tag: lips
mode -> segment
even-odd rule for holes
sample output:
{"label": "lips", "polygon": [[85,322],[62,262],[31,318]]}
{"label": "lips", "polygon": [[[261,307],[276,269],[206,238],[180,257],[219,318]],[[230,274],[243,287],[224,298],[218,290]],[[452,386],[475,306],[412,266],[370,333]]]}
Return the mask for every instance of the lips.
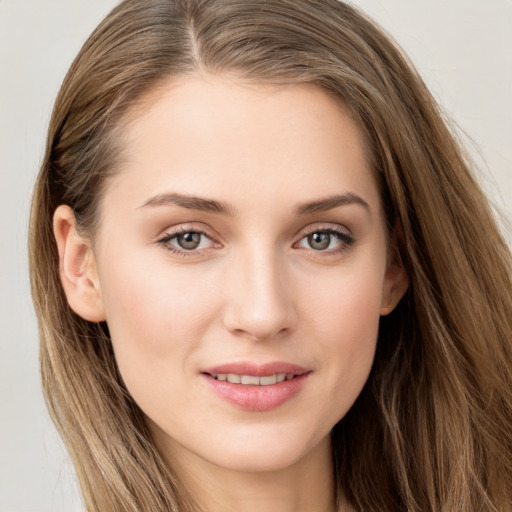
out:
{"label": "lips", "polygon": [[222,381],[226,381],[232,383],[246,385],[271,385],[282,382],[286,380],[290,380],[296,376],[293,374],[288,374],[282,373],[265,376],[241,375],[229,373],[230,374],[221,374],[211,375],[217,380]]}
{"label": "lips", "polygon": [[209,386],[216,394],[236,407],[249,411],[267,411],[277,408],[293,398],[301,389],[311,373],[307,368],[284,362],[275,362],[259,365],[249,362],[242,362],[238,363],[226,364],[204,370],[202,374]]}

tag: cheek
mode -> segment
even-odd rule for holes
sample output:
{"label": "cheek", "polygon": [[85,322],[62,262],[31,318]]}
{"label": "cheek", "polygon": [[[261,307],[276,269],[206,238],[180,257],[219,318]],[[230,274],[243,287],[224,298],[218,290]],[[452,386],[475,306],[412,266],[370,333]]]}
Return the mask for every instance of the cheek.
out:
{"label": "cheek", "polygon": [[188,332],[196,328],[212,305],[210,298],[200,287],[201,280],[190,271],[174,268],[169,265],[155,265],[140,258],[140,264],[135,257],[132,261],[126,261],[115,266],[110,266],[101,280],[103,297],[108,320],[120,327],[129,325],[129,331],[161,331],[163,335],[173,337],[173,333]]}
{"label": "cheek", "polygon": [[138,265],[136,259],[109,268],[102,280],[102,292],[107,319],[118,366],[128,388],[141,382],[154,381],[161,373],[168,376],[178,369],[197,348],[210,321],[215,315],[215,305],[208,293],[199,289],[193,276],[186,272],[174,272],[165,266],[156,267],[150,272],[147,265]]}
{"label": "cheek", "polygon": [[[322,293],[316,292],[311,294],[311,299],[308,303],[308,315],[310,319],[311,331],[310,336],[318,342],[314,347],[328,383],[325,388],[333,391],[333,401],[340,404],[341,409],[336,420],[346,413],[361,391],[367,379],[373,363],[378,334],[381,303],[382,277],[381,272],[364,272],[358,273],[354,271],[342,278],[331,280]],[[336,402],[341,395],[341,402]]]}
{"label": "cheek", "polygon": [[312,321],[316,318],[321,321],[315,323],[319,329],[325,332],[324,338],[330,339],[334,338],[346,343],[356,343],[358,338],[362,344],[367,337],[364,333],[376,333],[380,316],[384,270],[379,269],[362,267],[363,268],[351,268],[336,275],[328,276],[321,287],[317,281],[310,281],[309,286],[308,301],[304,313],[311,316]]}

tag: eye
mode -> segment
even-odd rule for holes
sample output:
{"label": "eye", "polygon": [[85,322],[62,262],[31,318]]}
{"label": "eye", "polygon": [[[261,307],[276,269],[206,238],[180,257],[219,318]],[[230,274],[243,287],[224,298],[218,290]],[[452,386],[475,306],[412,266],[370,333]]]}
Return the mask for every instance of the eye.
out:
{"label": "eye", "polygon": [[188,253],[211,247],[214,243],[204,232],[196,230],[180,230],[180,231],[168,234],[158,242],[171,251],[179,254]]}
{"label": "eye", "polygon": [[188,250],[193,250],[198,248],[201,245],[202,237],[205,236],[200,233],[194,232],[186,232],[188,233],[183,233],[176,236],[171,240],[175,239],[177,244],[183,249]]}
{"label": "eye", "polygon": [[342,250],[353,244],[354,240],[352,236],[340,230],[332,229],[321,229],[310,233],[303,237],[298,244],[299,247],[307,249],[312,249],[315,251],[335,252],[338,250]]}

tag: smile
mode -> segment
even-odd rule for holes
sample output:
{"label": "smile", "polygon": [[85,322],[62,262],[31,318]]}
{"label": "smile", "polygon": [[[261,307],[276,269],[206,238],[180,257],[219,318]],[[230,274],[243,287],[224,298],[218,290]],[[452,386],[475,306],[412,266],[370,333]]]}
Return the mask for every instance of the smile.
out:
{"label": "smile", "polygon": [[262,386],[267,386],[293,379],[296,374],[288,374],[282,373],[265,376],[243,375],[233,374],[231,373],[227,374],[222,374],[211,375],[213,378],[219,381],[225,381],[236,384]]}
{"label": "smile", "polygon": [[223,401],[238,409],[255,412],[270,411],[284,405],[298,395],[312,374],[312,370],[301,366],[284,362],[272,362],[261,365],[250,362],[235,362],[207,369],[201,373],[208,387]]}

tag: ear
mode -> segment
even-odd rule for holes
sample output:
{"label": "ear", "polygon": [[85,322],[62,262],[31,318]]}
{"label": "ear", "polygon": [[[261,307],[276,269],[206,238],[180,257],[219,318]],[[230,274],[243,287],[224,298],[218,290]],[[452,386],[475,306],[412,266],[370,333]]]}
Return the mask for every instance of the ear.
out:
{"label": "ear", "polygon": [[403,234],[400,221],[398,221],[393,232],[388,252],[388,258],[382,296],[381,315],[386,315],[392,312],[406,292],[409,285],[409,279],[401,258],[399,247],[404,245]]}
{"label": "ear", "polygon": [[86,320],[93,322],[98,322],[106,320],[94,255],[90,243],[78,235],[74,213],[69,206],[61,205],[56,209],[53,219],[53,227],[58,249],[60,278],[69,304],[73,311]]}

